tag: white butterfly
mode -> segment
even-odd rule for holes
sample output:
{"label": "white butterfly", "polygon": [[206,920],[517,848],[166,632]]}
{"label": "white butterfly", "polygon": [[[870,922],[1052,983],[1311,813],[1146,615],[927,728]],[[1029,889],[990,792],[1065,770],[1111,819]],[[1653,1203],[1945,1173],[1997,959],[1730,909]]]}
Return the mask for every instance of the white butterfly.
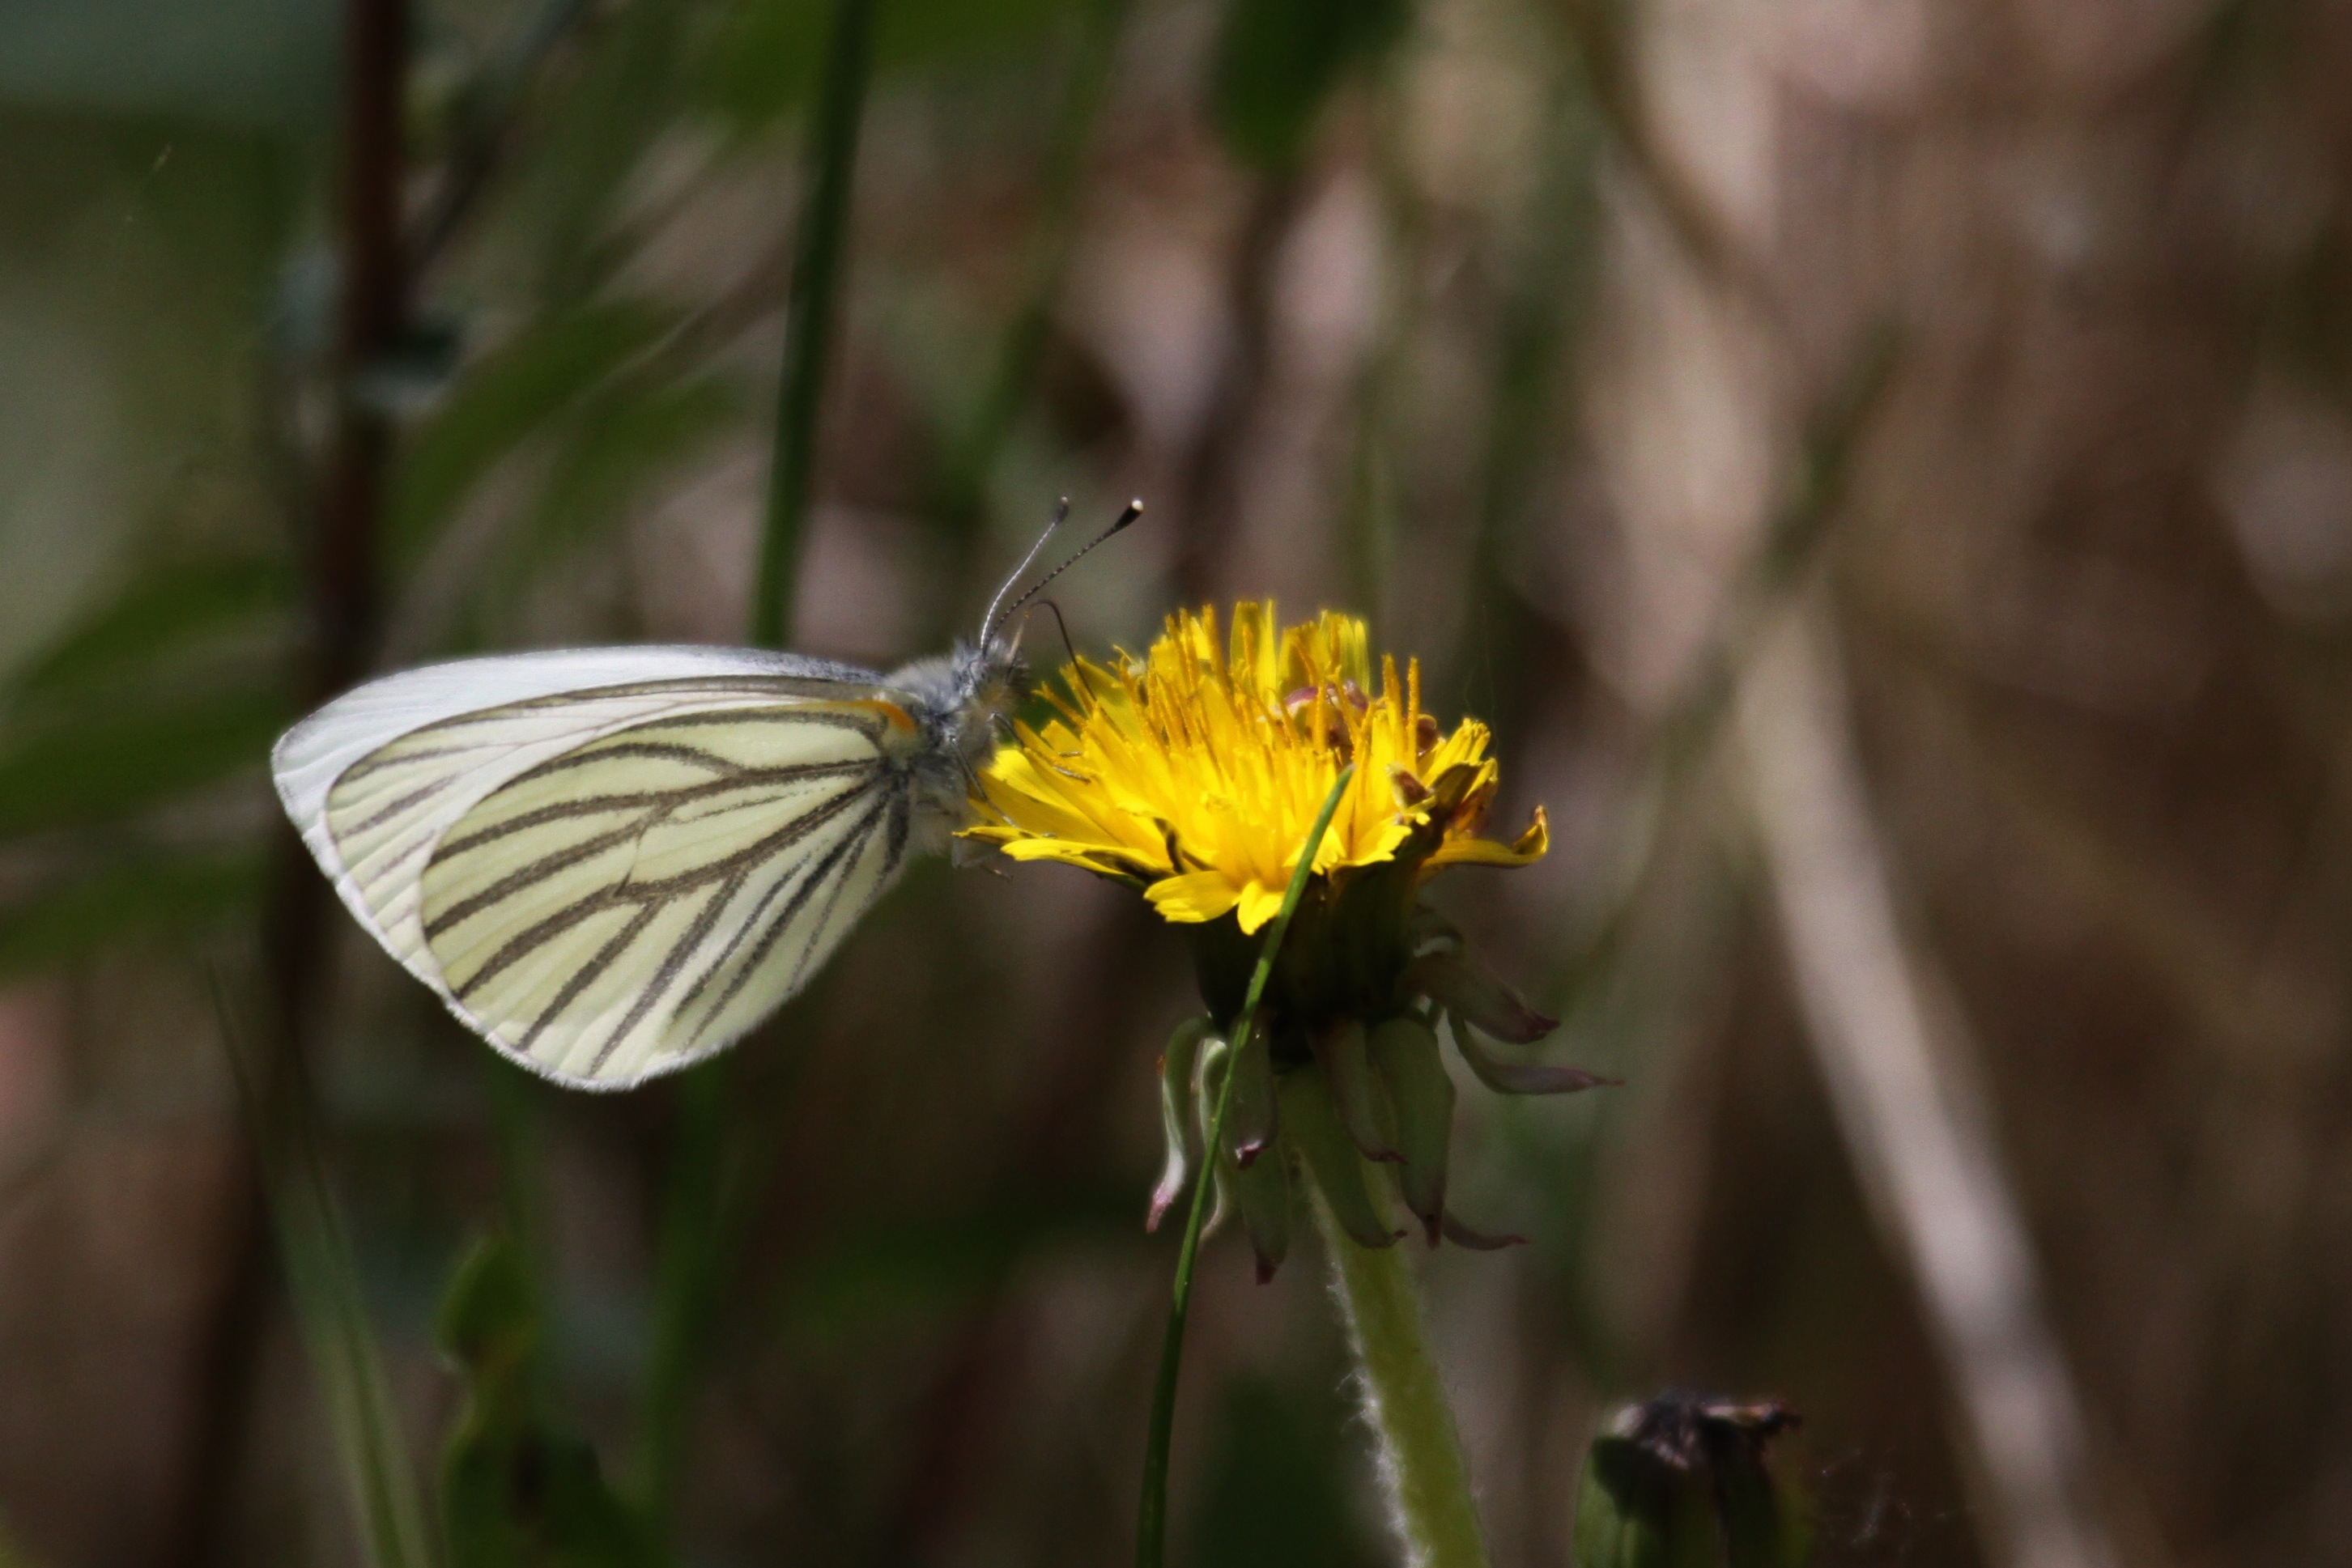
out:
{"label": "white butterfly", "polygon": [[[460,660],[384,676],[337,698],[285,733],[271,758],[279,799],[346,905],[384,948],[503,1054],[535,1071],[580,1089],[620,1090],[723,1050],[801,988],[913,854],[940,849],[966,817],[972,776],[1027,682],[1005,622],[1085,549],[1007,606],[1004,599],[1064,518],[1066,506],[992,603],[976,643],[889,673],[761,650],[667,646],[562,650]],[[1093,544],[1133,522],[1137,503]]]}

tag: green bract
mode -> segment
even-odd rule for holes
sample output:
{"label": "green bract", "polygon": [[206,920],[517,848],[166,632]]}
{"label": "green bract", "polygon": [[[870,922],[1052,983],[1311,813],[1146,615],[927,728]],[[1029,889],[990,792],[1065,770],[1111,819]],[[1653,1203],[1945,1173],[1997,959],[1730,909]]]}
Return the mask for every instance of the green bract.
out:
{"label": "green bract", "polygon": [[1521,1239],[1484,1234],[1454,1216],[1445,1203],[1455,1090],[1439,1042],[1446,1038],[1480,1083],[1503,1094],[1563,1094],[1611,1082],[1577,1068],[1507,1061],[1496,1056],[1492,1043],[1532,1044],[1556,1026],[1470,956],[1460,931],[1418,902],[1417,859],[1409,848],[1393,862],[1315,880],[1300,904],[1250,1040],[1231,1039],[1259,946],[1231,916],[1187,928],[1206,1012],[1178,1026],[1161,1059],[1162,1121],[1168,1153],[1148,1221],[1156,1226],[1202,1157],[1216,1102],[1228,1074],[1234,1075],[1233,1103],[1213,1166],[1217,1223],[1237,1211],[1255,1248],[1261,1280],[1271,1278],[1287,1251],[1295,1173],[1308,1173],[1346,1234],[1365,1247],[1387,1247],[1407,1232],[1391,1226],[1391,1196],[1417,1220],[1426,1239],[1488,1250]]}

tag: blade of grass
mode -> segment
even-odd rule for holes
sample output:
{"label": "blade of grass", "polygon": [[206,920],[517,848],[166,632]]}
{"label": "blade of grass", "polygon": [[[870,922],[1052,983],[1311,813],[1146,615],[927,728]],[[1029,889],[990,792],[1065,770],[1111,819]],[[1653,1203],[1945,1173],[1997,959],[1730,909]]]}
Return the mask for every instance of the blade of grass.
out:
{"label": "blade of grass", "polygon": [[1053,312],[1073,251],[1083,175],[1133,0],[1092,0],[1084,16],[1062,102],[1057,108],[1044,173],[1039,213],[1029,241],[1028,282],[1023,302],[1005,333],[993,371],[965,425],[954,433],[937,485],[936,509],[945,528],[968,554],[985,510],[988,480],[1027,402],[1044,359]]}
{"label": "blade of grass", "polygon": [[805,158],[806,194],[797,227],[794,265],[786,308],[786,341],[765,528],[752,619],[752,642],[761,646],[779,646],[789,633],[790,599],[811,492],[828,354],[835,322],[862,116],[870,71],[876,0],[837,0],[833,17],[825,76],[814,103]]}
{"label": "blade of grass", "polygon": [[358,1278],[356,1263],[308,1115],[308,1097],[279,1082],[274,1093],[236,1023],[217,977],[213,977],[215,1008],[244,1104],[291,1300],[348,1487],[368,1561],[375,1568],[430,1568],[435,1560],[421,1499]]}
{"label": "blade of grass", "polygon": [[[1209,1155],[1195,1184],[1175,1268],[1171,1305],[1152,1403],[1139,1513],[1137,1560],[1139,1568],[1161,1568],[1165,1552],[1168,1471],[1175,1401],[1195,1262],[1204,1223],[1215,1150],[1221,1146],[1236,1073],[1229,1072],[1218,1095],[1206,1143]],[[1317,852],[1355,769],[1352,763],[1341,769],[1304,841],[1280,908],[1269,925],[1233,1033],[1237,1051],[1256,1028],[1260,1006],[1286,934],[1310,877]]]}
{"label": "blade of grass", "polygon": [[639,1421],[637,1470],[647,1518],[664,1532],[672,1515],[693,1387],[701,1368],[721,1263],[718,1221],[730,1086],[726,1055],[687,1071],[680,1085],[677,1124],[662,1213],[652,1333]]}
{"label": "blade of grass", "polygon": [[[798,225],[769,493],[750,636],[755,645],[780,647],[789,638],[792,604],[811,493],[828,356],[838,305],[859,131],[870,70],[876,0],[838,0],[834,14],[825,77],[813,108],[804,159],[806,194]],[[730,1052],[684,1074],[655,1287],[654,1332],[640,1412],[637,1467],[648,1519],[659,1538],[668,1533],[694,1385],[709,1340],[708,1326],[736,1227],[722,1223],[728,1164],[724,1150],[730,1092]]]}

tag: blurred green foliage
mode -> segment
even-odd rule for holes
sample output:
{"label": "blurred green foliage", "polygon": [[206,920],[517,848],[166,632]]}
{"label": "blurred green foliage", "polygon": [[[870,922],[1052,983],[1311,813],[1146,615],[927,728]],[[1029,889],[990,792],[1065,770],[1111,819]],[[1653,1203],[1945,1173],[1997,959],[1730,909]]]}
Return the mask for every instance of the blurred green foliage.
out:
{"label": "blurred green foliage", "polygon": [[234,1062],[291,1303],[370,1568],[434,1568],[436,1555],[341,1205],[331,1187],[312,1107],[298,1087],[256,1052],[253,1037],[240,1027],[215,977],[215,1009]]}
{"label": "blurred green foliage", "polygon": [[626,365],[639,358],[679,325],[677,309],[635,298],[597,299],[546,311],[475,362],[405,442],[385,545],[387,562],[395,572],[414,567],[465,500],[497,465],[569,415],[574,417]]}
{"label": "blurred green foliage", "polygon": [[0,102],[152,115],[175,113],[233,124],[305,128],[325,118],[332,105],[337,7],[326,0],[210,0],[200,5],[175,0],[110,0],[79,7],[22,3],[0,6]]}
{"label": "blurred green foliage", "polygon": [[[765,128],[810,96],[815,87],[834,5],[831,0],[741,0],[727,9],[705,54],[698,85],[706,102],[741,134]],[[971,68],[1049,40],[1057,27],[1098,0],[895,0],[879,7],[873,64],[881,78],[931,68]]]}
{"label": "blurred green foliage", "polygon": [[651,1568],[664,1561],[632,1508],[604,1482],[593,1448],[551,1427],[537,1411],[541,1318],[530,1277],[516,1247],[501,1237],[479,1239],[459,1264],[442,1304],[439,1334],[442,1349],[464,1376],[467,1403],[447,1441],[442,1467],[442,1510],[450,1568]]}
{"label": "blurred green foliage", "polygon": [[1336,1366],[1322,1382],[1281,1382],[1258,1375],[1228,1379],[1219,1394],[1211,1470],[1204,1479],[1190,1525],[1190,1560],[1204,1568],[1370,1568],[1384,1559],[1367,1536],[1345,1448],[1335,1439],[1349,1421]]}
{"label": "blurred green foliage", "polygon": [[1408,31],[1412,17],[1411,0],[1228,0],[1211,68],[1210,82],[1213,119],[1227,146],[1242,160],[1265,169],[1284,171],[1297,163],[1324,106],[1351,71],[1369,68]]}
{"label": "blurred green foliage", "polygon": [[[1154,959],[1114,925],[1074,946],[1047,931],[1086,998],[1066,1017],[981,934],[966,906],[895,926],[878,911],[861,941],[889,966],[856,972],[774,1054],[837,1055],[883,1087],[868,1101],[839,1075],[797,1111],[772,1077],[737,1079],[726,1136],[758,1143],[757,1186],[703,1213],[646,1197],[663,1165],[719,1169],[724,1150],[661,1090],[625,1104],[568,1103],[483,1055],[382,967],[350,966],[365,1016],[339,1017],[322,1051],[325,1110],[356,1206],[356,1243],[316,1146],[272,1168],[283,1253],[361,1516],[363,1548],[382,1568],[437,1556],[420,1522],[415,1450],[438,1408],[388,1375],[420,1364],[448,1231],[504,1206],[520,1239],[467,1252],[441,1299],[440,1337],[466,1404],[446,1433],[437,1498],[451,1568],[665,1560],[639,1500],[602,1477],[593,1432],[649,1456],[655,1515],[697,1456],[696,1486],[771,1487],[816,1561],[853,1561],[926,1511],[963,1507],[976,1536],[1018,1504],[1061,1529],[1087,1500],[1003,1500],[1074,1477],[1124,1516],[1132,1434],[1118,1346],[1039,1419],[1056,1428],[1049,1458],[986,1391],[993,1341],[956,1352],[968,1324],[1014,1317],[1042,1275],[1165,1266],[1137,1233],[1138,1174],[1120,1166],[1118,1066],[1135,1040],[1164,1033]],[[165,477],[124,502],[116,570],[23,590],[59,607],[24,657],[0,671],[0,976],[110,974],[126,951],[244,956],[274,833],[261,759],[293,711],[316,525],[329,9],[291,0],[105,14],[74,35],[71,69],[52,42],[72,29],[22,5],[0,19],[0,96],[39,75],[42,93],[163,113],[306,127],[301,135],[218,145],[173,121],[109,122],[110,181],[83,212],[79,174],[39,184],[38,158],[0,159],[0,208],[53,210],[109,335],[133,432],[108,454]],[[378,566],[403,659],[519,642],[635,635],[636,610],[573,589],[680,476],[732,439],[756,443],[771,382],[782,240],[721,290],[675,281],[680,183],[765,181],[776,213],[793,197],[779,152],[815,84],[831,0],[629,0],[585,6],[513,92],[504,156],[461,235],[418,282],[419,299],[462,328],[456,369],[404,417]],[[861,418],[841,439],[850,503],[908,506],[920,549],[962,566],[919,612],[932,621],[974,591],[989,506],[1013,490],[1114,482],[1097,469],[1131,396],[1060,310],[1073,237],[1097,191],[1153,197],[1167,146],[1104,168],[1096,112],[1127,110],[1132,20],[1161,48],[1172,10],[1116,0],[883,0],[875,52],[898,141],[887,176],[940,203],[938,170],[988,163],[992,192],[951,235],[883,203],[901,234],[859,308],[914,322],[877,398],[870,341],[856,373]],[[1523,516],[1555,481],[1560,385],[1589,301],[1603,139],[1580,76],[1540,41],[1515,60],[1542,89],[1532,192],[1511,199],[1422,187],[1408,147],[1381,145],[1378,258],[1402,298],[1366,308],[1381,342],[1349,403],[1383,528],[1357,540],[1354,580],[1367,585],[1435,542],[1471,563],[1454,675],[1485,656],[1492,711],[1574,691],[1558,632],[1524,621]],[[1409,0],[1229,0],[1199,8],[1199,78],[1181,84],[1243,174],[1315,194],[1318,138],[1360,89],[1392,140],[1413,109],[1397,69],[1436,23]],[[1382,1560],[1334,1365],[1235,1376],[1220,1391],[1180,1533],[1200,1563],[1351,1568]],[[1607,1379],[1633,1375],[1586,1277],[1602,1106],[1511,1120],[1469,1195],[1509,1225],[1539,1217],[1543,1342]],[[422,8],[422,81],[411,105],[420,181],[461,141],[456,108],[541,7]],[[676,1315],[733,1397],[716,1413],[646,1369],[673,1328],[660,1303],[667,1261],[650,1267],[614,1235],[656,1232],[646,1257],[693,1254],[698,1309]],[[582,1235],[622,1259],[541,1297],[523,1249]],[[1606,1061],[1633,1058],[1666,1002],[1647,994],[1608,1022]],[[98,141],[90,125],[0,126],[0,151]],[[965,1489],[929,1488],[908,1450],[940,1433]],[[1081,1364],[1057,1339],[1019,1365],[1040,1388]],[[495,1179],[475,1149],[494,1101],[509,1159]],[[152,415],[167,397],[204,407],[199,437]],[[1136,97],[1164,116],[1164,60],[1145,59]],[[912,881],[901,904],[948,911],[945,877]],[[908,1148],[875,1155],[883,1117],[905,1118]],[[1190,472],[1199,450],[1148,455],[1145,472]],[[1009,998],[1034,1010],[1009,1024],[981,1017]],[[1127,1311],[1108,1291],[1087,1309],[1106,1322]]]}

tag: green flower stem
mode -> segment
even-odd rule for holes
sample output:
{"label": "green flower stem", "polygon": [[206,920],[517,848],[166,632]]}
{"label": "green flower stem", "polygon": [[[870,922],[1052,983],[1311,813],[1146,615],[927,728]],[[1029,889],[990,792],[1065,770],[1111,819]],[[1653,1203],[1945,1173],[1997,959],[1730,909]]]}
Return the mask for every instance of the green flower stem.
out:
{"label": "green flower stem", "polygon": [[1312,1207],[1332,1269],[1333,1286],[1355,1355],[1367,1416],[1380,1441],[1381,1479],[1389,1499],[1392,1525],[1404,1544],[1406,1568],[1486,1568],[1488,1559],[1456,1427],[1440,1374],[1427,1348],[1419,1300],[1406,1246],[1366,1249],[1344,1233],[1308,1171]]}
{"label": "green flower stem", "polygon": [[[1168,1494],[1167,1482],[1174,1408],[1194,1267],[1208,1207],[1207,1199],[1238,1071],[1227,1071],[1213,1114],[1201,1172],[1197,1175],[1178,1257],[1150,1417],[1139,1515],[1137,1562],[1139,1568],[1160,1568],[1164,1561]],[[1235,1052],[1252,1037],[1261,1003],[1286,932],[1309,880],[1318,850],[1355,770],[1352,763],[1340,770],[1301,846],[1285,897],[1267,930],[1232,1037]]]}
{"label": "green flower stem", "polygon": [[[803,154],[806,193],[798,220],[769,494],[756,577],[750,639],[758,647],[782,647],[791,634],[790,619],[811,493],[830,346],[837,316],[860,126],[870,73],[876,0],[835,0],[824,76],[818,85]],[[638,1468],[644,1500],[657,1532],[667,1531],[684,1457],[690,1406],[725,1270],[736,1239],[726,1223],[729,1112],[733,1103],[731,1054],[689,1068],[681,1084],[678,1124],[662,1226],[652,1345],[640,1412]]]}

